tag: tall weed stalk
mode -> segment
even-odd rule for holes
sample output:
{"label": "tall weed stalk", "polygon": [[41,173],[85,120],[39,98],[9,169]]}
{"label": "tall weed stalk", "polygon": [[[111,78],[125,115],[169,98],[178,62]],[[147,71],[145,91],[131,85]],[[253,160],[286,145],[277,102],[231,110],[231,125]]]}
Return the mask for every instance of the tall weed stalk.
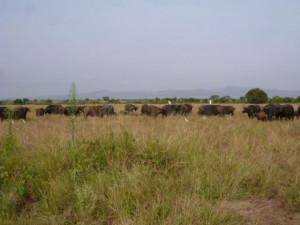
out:
{"label": "tall weed stalk", "polygon": [[69,99],[70,107],[71,125],[71,131],[72,143],[74,144],[76,141],[76,112],[78,109],[77,91],[75,83],[73,82],[71,86],[71,88],[69,92]]}

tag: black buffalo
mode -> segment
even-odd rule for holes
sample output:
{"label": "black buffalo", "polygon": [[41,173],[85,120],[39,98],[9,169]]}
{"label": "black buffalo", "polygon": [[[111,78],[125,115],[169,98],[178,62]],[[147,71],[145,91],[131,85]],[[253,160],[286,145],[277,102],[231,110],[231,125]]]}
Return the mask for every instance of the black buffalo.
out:
{"label": "black buffalo", "polygon": [[126,104],[125,107],[125,112],[131,113],[138,110],[138,107],[136,105],[130,104]]}
{"label": "black buffalo", "polygon": [[215,115],[219,115],[219,109],[217,109],[221,106],[219,105],[201,105],[199,108],[198,114],[201,115],[208,115],[206,116]]}
{"label": "black buffalo", "polygon": [[213,105],[212,105],[211,104],[207,105],[203,105],[199,107],[198,115],[206,115],[208,116],[213,115],[221,115],[219,116],[229,115],[229,114],[233,116],[234,114],[235,108],[232,106]]}
{"label": "black buffalo", "polygon": [[162,111],[162,115],[165,116],[166,116],[177,113],[179,106],[177,105],[164,105],[164,107],[163,105],[161,109]]}
{"label": "black buffalo", "polygon": [[144,105],[146,104],[142,105],[141,112],[142,115],[152,116],[156,116],[160,114],[162,114],[162,109],[156,106],[152,105]]}
{"label": "black buffalo", "polygon": [[193,106],[189,104],[181,104],[179,105],[178,105],[176,113],[179,114],[185,115],[190,113],[192,110]]}
{"label": "black buffalo", "polygon": [[14,108],[13,111],[13,119],[20,120],[18,119],[22,119],[25,123],[26,119],[28,110],[29,111],[30,111],[28,107],[16,107],[18,108]]}
{"label": "black buffalo", "polygon": [[279,118],[281,119],[285,118],[287,120],[294,120],[294,110],[293,106],[289,104],[284,104],[286,105],[282,105],[281,110],[279,114]]}
{"label": "black buffalo", "polygon": [[82,111],[83,110],[79,107],[75,106],[65,106],[67,107],[62,107],[61,109],[64,115],[67,116],[73,115],[78,116]]}
{"label": "black buffalo", "polygon": [[281,114],[282,108],[283,107],[279,104],[267,104],[269,105],[265,105],[262,110],[263,111],[267,114],[268,118],[270,121],[275,117],[277,119],[279,119]]}
{"label": "black buffalo", "polygon": [[28,107],[17,107],[12,110],[6,107],[0,107],[0,113],[1,121],[2,121],[9,118],[17,120],[21,119],[25,122],[26,120],[28,110],[29,111],[30,111]]}
{"label": "black buffalo", "polygon": [[0,109],[0,117],[2,122],[3,120],[8,118],[8,113],[7,112],[8,108],[4,106],[1,106]]}
{"label": "black buffalo", "polygon": [[63,114],[64,112],[64,107],[61,105],[48,105],[45,109],[45,114]]}
{"label": "black buffalo", "polygon": [[229,105],[225,106],[219,105],[221,106],[218,106],[219,115],[225,116],[223,115],[229,115],[234,116],[235,107],[234,109],[234,107]]}
{"label": "black buffalo", "polygon": [[186,106],[188,110],[187,109],[187,113],[191,113],[193,108],[194,107],[190,104],[185,104],[185,106]]}
{"label": "black buffalo", "polygon": [[258,105],[250,105],[246,107],[243,107],[243,109],[242,113],[247,113],[249,118],[253,118],[255,114],[261,111],[261,107]]}

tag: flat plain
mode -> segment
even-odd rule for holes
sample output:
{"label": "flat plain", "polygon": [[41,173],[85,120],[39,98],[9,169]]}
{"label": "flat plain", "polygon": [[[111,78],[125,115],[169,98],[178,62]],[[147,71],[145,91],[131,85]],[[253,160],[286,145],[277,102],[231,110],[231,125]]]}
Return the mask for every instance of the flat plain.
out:
{"label": "flat plain", "polygon": [[[228,224],[300,224],[300,119],[292,121],[278,120],[263,122],[248,118],[247,114],[242,114],[242,105],[236,105],[235,116],[197,116],[199,105],[195,104],[192,113],[186,116],[153,117],[141,116],[139,111],[131,115],[120,115],[101,118],[91,117],[85,118],[81,115],[75,118],[75,142],[72,142],[72,125],[70,117],[59,115],[46,115],[42,117],[35,117],[35,109],[39,106],[31,106],[27,122],[17,121],[11,124],[7,121],[0,123],[0,145],[1,149],[0,162],[0,220],[5,224],[103,224],[107,225],[120,224],[220,224],[224,225]],[[114,105],[116,112],[123,110],[124,104]]]}

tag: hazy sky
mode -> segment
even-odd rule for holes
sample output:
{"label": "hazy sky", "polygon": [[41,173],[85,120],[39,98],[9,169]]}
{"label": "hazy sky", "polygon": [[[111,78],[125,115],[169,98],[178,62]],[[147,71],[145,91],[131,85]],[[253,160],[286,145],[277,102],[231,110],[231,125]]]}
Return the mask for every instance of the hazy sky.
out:
{"label": "hazy sky", "polygon": [[0,0],[0,98],[28,97],[69,93],[72,81],[76,84],[79,93],[105,89],[113,91],[126,90],[145,90],[150,91],[172,89],[188,89],[204,88],[209,89],[233,86],[285,89],[290,90],[300,89],[300,0],[294,0],[104,0]]}

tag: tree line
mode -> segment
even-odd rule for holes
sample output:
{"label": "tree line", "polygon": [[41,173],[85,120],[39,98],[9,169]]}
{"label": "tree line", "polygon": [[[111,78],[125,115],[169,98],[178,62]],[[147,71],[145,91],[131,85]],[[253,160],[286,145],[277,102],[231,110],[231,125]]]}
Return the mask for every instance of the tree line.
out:
{"label": "tree line", "polygon": [[[210,102],[210,100],[214,103],[249,103],[253,104],[274,103],[300,103],[300,96],[294,97],[288,97],[276,96],[269,98],[266,92],[259,88],[253,88],[248,91],[245,95],[238,98],[234,98],[230,96],[226,95],[227,96],[212,95],[208,98],[197,98],[193,97],[185,98],[170,97],[166,98],[140,99],[115,99],[108,96],[103,96],[102,98],[92,99],[87,98],[78,100],[78,104],[89,104],[108,103],[113,104],[128,103],[143,104],[147,103],[158,104],[166,104],[170,101],[175,104],[186,103],[193,103],[206,104]],[[50,99],[43,100],[39,100],[35,99],[31,100],[27,98],[19,98],[12,100],[4,100],[0,101],[0,105],[29,105],[31,104],[36,105],[40,105],[51,104],[57,102],[64,104],[69,104],[70,99],[63,100],[59,100],[55,101]]]}

